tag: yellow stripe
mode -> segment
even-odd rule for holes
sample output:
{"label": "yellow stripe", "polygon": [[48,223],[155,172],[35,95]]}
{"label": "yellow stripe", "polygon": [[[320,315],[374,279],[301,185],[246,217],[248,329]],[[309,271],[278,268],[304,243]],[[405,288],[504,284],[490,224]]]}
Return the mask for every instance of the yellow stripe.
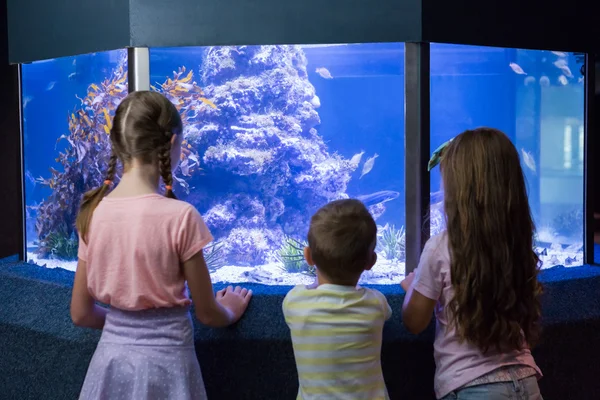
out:
{"label": "yellow stripe", "polygon": [[340,315],[333,314],[319,315],[288,315],[287,320],[288,324],[303,324],[301,323],[320,324],[345,323],[352,324],[358,322],[367,322],[382,321],[382,314],[380,313],[359,314],[357,313],[350,315],[344,313]]}
{"label": "yellow stripe", "polygon": [[365,370],[353,370],[355,371],[342,370],[335,372],[305,372],[299,373],[299,380],[331,380],[335,379],[338,380],[363,379],[372,377],[382,373],[381,365],[376,365],[372,367]]}
{"label": "yellow stripe", "polygon": [[368,355],[366,356],[343,357],[329,358],[323,358],[301,357],[296,357],[296,364],[299,366],[326,366],[331,365],[331,366],[343,364],[352,364],[365,363],[372,362],[378,358],[374,355]]}
{"label": "yellow stripe", "polygon": [[[331,337],[343,335],[363,335],[369,333],[375,333],[376,331],[372,329],[365,329],[365,327],[354,327],[339,326],[323,329],[291,329],[292,338],[293,336],[301,337]],[[349,338],[350,341],[353,338]]]}
{"label": "yellow stripe", "polygon": [[344,310],[355,308],[368,308],[372,307],[380,310],[382,306],[380,301],[376,299],[358,299],[352,302],[348,301],[340,302],[345,299],[338,299],[341,301],[336,301],[332,300],[328,301],[318,301],[316,302],[311,299],[307,298],[302,299],[298,298],[294,298],[292,302],[288,297],[288,301],[284,303],[285,308],[289,310],[312,310],[314,309],[331,310],[343,309]]}
{"label": "yellow stripe", "polygon": [[341,342],[337,343],[333,342],[319,343],[293,343],[293,347],[295,351],[328,351],[333,350],[337,351],[348,350],[359,350],[366,349],[372,347],[376,350],[373,351],[379,351],[379,344],[374,341],[356,341],[352,342]]}
{"label": "yellow stripe", "polygon": [[380,380],[367,384],[348,385],[340,386],[316,386],[318,387],[310,386],[302,386],[302,391],[307,394],[315,395],[320,394],[347,393],[358,393],[363,392],[374,389],[379,389],[383,390],[384,386],[383,380],[379,381]]}

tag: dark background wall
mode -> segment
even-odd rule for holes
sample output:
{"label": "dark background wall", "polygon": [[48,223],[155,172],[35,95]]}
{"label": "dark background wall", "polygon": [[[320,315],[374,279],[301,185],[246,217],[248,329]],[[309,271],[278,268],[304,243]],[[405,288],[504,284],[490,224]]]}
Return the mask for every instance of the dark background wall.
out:
{"label": "dark background wall", "polygon": [[8,65],[8,44],[6,0],[0,0],[0,258],[22,253],[23,249],[22,202],[21,156],[20,143],[20,131],[18,85],[18,67]]}

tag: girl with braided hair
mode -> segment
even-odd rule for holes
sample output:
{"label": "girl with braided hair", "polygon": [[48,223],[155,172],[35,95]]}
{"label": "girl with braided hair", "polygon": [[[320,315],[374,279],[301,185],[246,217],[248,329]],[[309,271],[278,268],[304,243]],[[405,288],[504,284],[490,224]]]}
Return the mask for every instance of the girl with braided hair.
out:
{"label": "girl with braided hair", "polygon": [[[229,287],[214,294],[207,266],[203,256],[203,249],[213,238],[198,211],[192,205],[175,199],[172,187],[172,172],[180,157],[182,137],[182,121],[175,106],[165,97],[157,92],[139,91],[130,94],[117,108],[110,134],[112,151],[103,185],[86,193],[83,198],[76,224],[79,235],[78,261],[71,302],[71,316],[75,325],[104,330],[87,372],[80,399],[156,399],[163,398],[187,400],[206,398],[203,380],[194,348],[192,319],[189,312],[191,303],[185,284],[187,280],[197,319],[207,326],[222,327],[235,323],[246,309],[253,292],[239,287]],[[118,185],[111,191],[118,161],[123,164],[123,174]],[[159,183],[162,178],[167,192],[159,195]],[[97,305],[96,301],[109,305],[109,309]]]}

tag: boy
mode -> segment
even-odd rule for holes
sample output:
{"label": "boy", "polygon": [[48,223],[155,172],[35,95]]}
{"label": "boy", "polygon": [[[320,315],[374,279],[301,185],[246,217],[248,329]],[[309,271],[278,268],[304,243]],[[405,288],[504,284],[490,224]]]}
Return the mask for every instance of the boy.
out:
{"label": "boy", "polygon": [[321,208],[311,219],[308,237],[308,246],[303,251],[308,264],[316,267],[317,279],[311,286],[298,285],[289,292],[283,302],[283,310],[286,322],[290,329],[299,378],[299,390],[297,398],[302,400],[339,399],[384,400],[389,399],[383,378],[380,359],[383,324],[391,315],[391,309],[385,297],[378,291],[357,286],[361,273],[372,268],[378,258],[375,252],[377,228],[374,220],[364,205],[358,200],[347,199],[332,202]]}

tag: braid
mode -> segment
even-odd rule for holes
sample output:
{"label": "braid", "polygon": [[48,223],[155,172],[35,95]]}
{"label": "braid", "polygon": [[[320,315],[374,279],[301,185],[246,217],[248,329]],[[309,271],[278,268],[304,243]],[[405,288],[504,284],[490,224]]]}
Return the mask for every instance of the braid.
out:
{"label": "braid", "polygon": [[87,237],[92,216],[94,211],[102,199],[108,192],[116,173],[116,168],[118,159],[115,153],[112,151],[108,164],[106,176],[104,183],[99,187],[91,190],[85,193],[82,200],[79,213],[77,217],[76,224],[77,230],[85,243],[87,243]]}
{"label": "braid", "polygon": [[107,170],[106,177],[106,181],[110,181],[112,183],[116,174],[117,161],[118,161],[117,155],[113,152],[112,152],[109,160]]}
{"label": "braid", "polygon": [[171,142],[170,140],[159,150],[158,154],[159,170],[164,183],[166,186],[166,190],[165,197],[176,199],[175,195],[172,188],[173,182],[171,166]]}

